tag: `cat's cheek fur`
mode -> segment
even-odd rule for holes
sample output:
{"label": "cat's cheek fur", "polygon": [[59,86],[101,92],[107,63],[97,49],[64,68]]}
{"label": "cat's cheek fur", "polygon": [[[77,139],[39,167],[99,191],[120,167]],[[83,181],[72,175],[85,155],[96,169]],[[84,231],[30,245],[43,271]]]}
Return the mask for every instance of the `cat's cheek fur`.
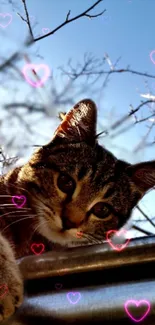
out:
{"label": "cat's cheek fur", "polygon": [[[0,293],[1,294],[0,299],[0,321],[7,318],[12,315],[15,311],[16,307],[20,306],[23,300],[23,281],[17,264],[15,258],[13,250],[10,245],[8,241],[0,234],[0,285],[1,291],[4,291]],[[3,288],[4,284],[8,290],[6,290],[6,294]]]}
{"label": "cat's cheek fur", "polygon": [[79,239],[77,234],[81,230],[73,228],[75,229],[73,229],[62,231],[62,228],[61,230],[49,229],[51,228],[46,226],[48,225],[45,225],[45,226],[39,229],[39,232],[49,240],[51,241],[51,238],[54,243],[56,243],[62,245],[72,246],[73,242],[75,246],[83,242],[86,242],[86,239],[82,237]]}
{"label": "cat's cheek fur", "polygon": [[[42,223],[42,221],[40,218],[40,227],[38,227],[38,232],[39,230],[40,234],[47,238],[50,241],[52,241],[58,244],[63,245],[72,246],[73,241],[76,247],[77,243],[78,244],[82,242],[86,242],[86,239],[84,238],[78,238],[77,233],[81,230],[73,228],[72,229],[63,231],[62,221],[60,217],[55,215],[56,216],[52,216],[51,220],[47,219],[45,220],[47,221],[46,223]],[[47,218],[46,216],[43,217]]]}

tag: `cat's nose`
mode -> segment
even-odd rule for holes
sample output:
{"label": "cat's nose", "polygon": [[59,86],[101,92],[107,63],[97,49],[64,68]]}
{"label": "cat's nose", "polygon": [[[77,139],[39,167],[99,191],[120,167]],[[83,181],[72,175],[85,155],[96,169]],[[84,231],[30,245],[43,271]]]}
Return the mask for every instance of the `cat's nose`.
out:
{"label": "cat's nose", "polygon": [[69,218],[64,218],[63,221],[63,228],[64,230],[68,230],[72,228],[77,228],[77,225],[73,222],[68,219]]}

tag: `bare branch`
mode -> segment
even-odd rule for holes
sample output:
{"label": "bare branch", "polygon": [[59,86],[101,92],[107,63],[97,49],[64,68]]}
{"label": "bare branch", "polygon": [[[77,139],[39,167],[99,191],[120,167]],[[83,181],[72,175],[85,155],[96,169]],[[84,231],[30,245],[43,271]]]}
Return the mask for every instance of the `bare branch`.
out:
{"label": "bare branch", "polygon": [[[142,72],[141,72],[127,68],[126,69],[122,68],[124,69],[113,69],[112,71],[112,69],[108,71],[107,70],[91,71],[84,72],[83,75],[88,76],[100,76],[105,74],[105,75],[109,74],[107,75],[118,73],[129,73],[137,75],[146,77],[150,78],[155,79],[155,75],[150,74]],[[69,73],[71,74],[67,74],[70,75],[71,77],[75,75],[73,73]]]}
{"label": "bare branch", "polygon": [[150,127],[149,127],[147,132],[146,133],[142,138],[139,143],[135,148],[133,151],[133,152],[137,152],[142,148],[144,148],[146,141],[146,140],[149,136],[152,130],[155,125],[155,120]]}
{"label": "bare branch", "polygon": [[152,235],[154,234],[150,232],[139,227],[140,226],[133,225],[132,228],[140,232],[145,234],[146,235]]}
{"label": "bare branch", "polygon": [[4,167],[8,167],[10,166],[16,162],[17,162],[18,158],[19,157],[10,157],[8,158],[7,156],[3,151],[1,147],[0,148],[0,157],[1,155],[2,159],[0,159],[0,164],[2,165],[2,169],[6,168]]}
{"label": "bare branch", "polygon": [[14,61],[18,60],[20,58],[21,54],[18,52],[14,52],[16,53],[12,54],[10,58],[6,59],[6,61],[2,64],[0,66],[0,71],[4,70],[4,69],[9,67],[12,63]]}
{"label": "bare branch", "polygon": [[145,144],[145,148],[149,147],[153,147],[151,146],[155,145],[155,139],[151,142],[146,142]]}
{"label": "bare branch", "polygon": [[32,40],[33,42],[34,38],[31,26],[28,12],[26,4],[26,0],[22,0],[24,7],[26,15],[26,19],[28,19],[24,21],[27,23],[27,24],[29,28],[30,34],[32,38],[31,42]]}
{"label": "bare branch", "polygon": [[102,14],[106,11],[105,10],[100,13],[95,15],[85,14],[86,17],[91,18],[95,18],[99,16],[104,15]]}
{"label": "bare branch", "polygon": [[[135,222],[138,223],[145,223],[149,221],[142,219],[141,219],[136,219]],[[155,217],[152,217],[151,219],[152,221],[155,220]]]}
{"label": "bare branch", "polygon": [[[66,17],[66,20],[61,24],[55,28],[55,29],[48,33],[44,35],[34,39],[34,38],[29,41],[28,45],[30,45],[34,42],[36,42],[49,36],[53,34],[60,29],[66,25],[82,17],[87,17],[88,13],[89,12],[96,7],[99,3],[103,1],[104,0],[99,0],[97,1],[90,7],[82,13],[70,19],[69,20],[70,13],[69,11]],[[106,10],[106,9],[100,13],[96,15],[93,16],[95,17],[97,17],[103,14]],[[25,2],[25,0],[21,0],[24,2]],[[92,16],[91,16],[92,19],[94,17]]]}
{"label": "bare branch", "polygon": [[27,109],[29,113],[34,112],[38,112],[42,113],[41,112],[45,113],[43,106],[40,105],[40,108],[38,104],[38,106],[33,104],[33,103],[31,104],[23,102],[24,103],[20,102],[22,103],[14,102],[16,103],[6,104],[5,103],[4,108],[9,110],[13,108],[25,108]]}
{"label": "bare branch", "polygon": [[[148,100],[146,101],[141,103],[137,108],[133,109],[133,108],[131,105],[132,108],[130,113],[125,115],[115,122],[106,130],[107,134],[109,134],[111,139],[116,137],[117,136],[127,131],[133,127],[134,125],[138,123],[138,122],[137,118],[136,121],[132,124],[126,126],[120,130],[113,134],[111,134],[110,133],[110,131],[112,131],[116,129],[122,125],[125,122],[130,119],[131,115],[132,116],[136,117],[135,116],[134,114],[140,110],[142,106],[149,104],[147,103],[155,102],[152,100]],[[150,129],[148,133],[150,133],[153,126],[154,124],[155,126],[155,122],[153,122],[151,127],[148,128]],[[154,145],[152,144],[155,143],[155,140],[154,142],[150,144],[149,142],[148,146]],[[149,115],[149,117],[144,120],[148,120],[150,117]],[[148,137],[145,137],[145,141],[146,139]],[[154,116],[155,114],[155,113],[153,114]],[[135,152],[137,149],[136,147],[136,149]]]}
{"label": "bare branch", "polygon": [[66,17],[66,21],[68,21],[71,11],[72,10],[69,10]]}
{"label": "bare branch", "polygon": [[110,128],[111,129],[115,130],[113,129],[115,129],[130,118],[130,117],[140,110],[141,107],[151,102],[153,102],[152,100],[148,100],[146,101],[141,103],[136,109],[132,109],[130,113],[126,115],[119,120],[114,123]]}
{"label": "bare branch", "polygon": [[136,117],[135,125],[137,123],[145,122],[143,121],[148,121],[153,117],[155,117],[155,111],[154,113],[149,116],[148,116],[145,118],[139,119]]}
{"label": "bare branch", "polygon": [[137,205],[136,207],[147,220],[154,228],[155,226],[155,225],[153,221],[145,214],[147,213],[143,213],[145,212]]}
{"label": "bare branch", "polygon": [[21,14],[17,12],[17,14],[23,21],[27,23],[27,21]]}
{"label": "bare branch", "polygon": [[115,133],[110,136],[111,139],[115,138],[121,134],[123,134],[128,131],[134,127],[134,124],[129,124],[131,125],[128,125],[124,127],[120,130],[119,130]]}

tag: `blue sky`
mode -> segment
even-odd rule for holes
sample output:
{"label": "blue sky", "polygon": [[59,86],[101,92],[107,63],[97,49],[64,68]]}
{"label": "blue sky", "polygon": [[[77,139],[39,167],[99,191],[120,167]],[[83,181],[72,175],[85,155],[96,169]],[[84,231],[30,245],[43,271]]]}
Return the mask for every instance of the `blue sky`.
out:
{"label": "blue sky", "polygon": [[[105,53],[108,53],[113,65],[120,56],[121,58],[118,64],[118,68],[125,68],[129,65],[134,70],[142,72],[146,72],[155,75],[155,64],[152,63],[149,56],[151,51],[155,50],[154,34],[155,28],[154,16],[155,8],[155,0],[104,0],[91,12],[94,14],[106,9],[106,13],[102,16],[92,19],[84,17],[72,23],[67,25],[54,34],[38,42],[32,47],[27,50],[33,63],[43,63],[49,65],[51,72],[54,77],[58,76],[59,85],[61,88],[61,82],[60,73],[58,67],[66,64],[71,57],[75,65],[77,61],[82,62],[85,53],[91,53],[97,58],[102,59]],[[101,98],[93,93],[92,99],[96,100],[99,110],[99,117],[101,122],[106,125],[110,115],[110,121],[114,121],[115,118],[128,113],[130,103],[135,108],[139,105],[141,100],[140,93],[149,93],[144,80],[148,80],[149,87],[154,95],[155,89],[155,80],[133,75],[129,73],[121,74],[112,74],[107,87],[103,91]],[[51,30],[63,22],[68,11],[71,10],[70,18],[85,10],[95,2],[94,0],[43,0],[27,0],[27,5],[30,16],[34,16],[33,31],[35,38],[42,34],[42,28],[48,28]],[[12,23],[5,29],[0,28],[0,44],[3,44],[0,51],[0,62],[3,62],[2,57],[9,57],[11,53],[20,48],[28,34],[28,30],[27,26],[17,14],[17,12],[25,17],[22,1],[18,0],[14,2],[14,7],[7,1],[3,0],[0,6],[0,13],[10,13],[12,16]],[[117,138],[113,143],[108,138],[106,141],[108,148],[120,158],[134,162],[155,159],[154,154],[154,147],[138,153],[132,154],[132,150],[147,130],[146,123],[134,127],[131,131]],[[13,82],[10,78],[9,85],[5,90],[0,85],[1,103],[7,103],[15,98],[15,93],[11,91]],[[18,95],[18,100],[23,100],[24,96],[32,89],[26,82],[21,84],[17,81]],[[153,216],[154,210],[152,203],[154,195],[154,191],[147,195],[143,203],[147,205],[146,212],[150,211],[149,214]],[[44,128],[41,124],[41,132],[46,134],[48,121],[46,121]],[[24,60],[19,63],[20,70],[25,65]],[[148,109],[147,105],[142,111],[144,117]],[[44,59],[36,57],[36,50]],[[110,70],[108,63],[105,63],[104,68]],[[115,148],[114,144],[119,145],[123,150]],[[49,125],[55,125],[56,121],[50,121]],[[14,125],[12,132],[16,133],[16,126]],[[36,90],[33,89],[33,96],[36,97]],[[6,130],[2,130],[4,139]],[[45,93],[42,97],[46,102]],[[28,136],[27,141],[33,141]],[[66,106],[66,111],[70,108]],[[79,100],[82,99],[79,94]]]}

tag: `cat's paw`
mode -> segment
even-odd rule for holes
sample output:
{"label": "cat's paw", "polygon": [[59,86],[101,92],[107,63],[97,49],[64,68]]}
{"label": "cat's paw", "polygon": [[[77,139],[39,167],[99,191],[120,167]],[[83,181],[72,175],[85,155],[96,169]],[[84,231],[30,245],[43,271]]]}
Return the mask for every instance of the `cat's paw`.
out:
{"label": "cat's paw", "polygon": [[15,264],[16,265],[11,265],[5,266],[3,270],[0,270],[0,321],[1,321],[11,316],[15,311],[21,304],[23,300],[23,282],[20,275],[17,265]]}

